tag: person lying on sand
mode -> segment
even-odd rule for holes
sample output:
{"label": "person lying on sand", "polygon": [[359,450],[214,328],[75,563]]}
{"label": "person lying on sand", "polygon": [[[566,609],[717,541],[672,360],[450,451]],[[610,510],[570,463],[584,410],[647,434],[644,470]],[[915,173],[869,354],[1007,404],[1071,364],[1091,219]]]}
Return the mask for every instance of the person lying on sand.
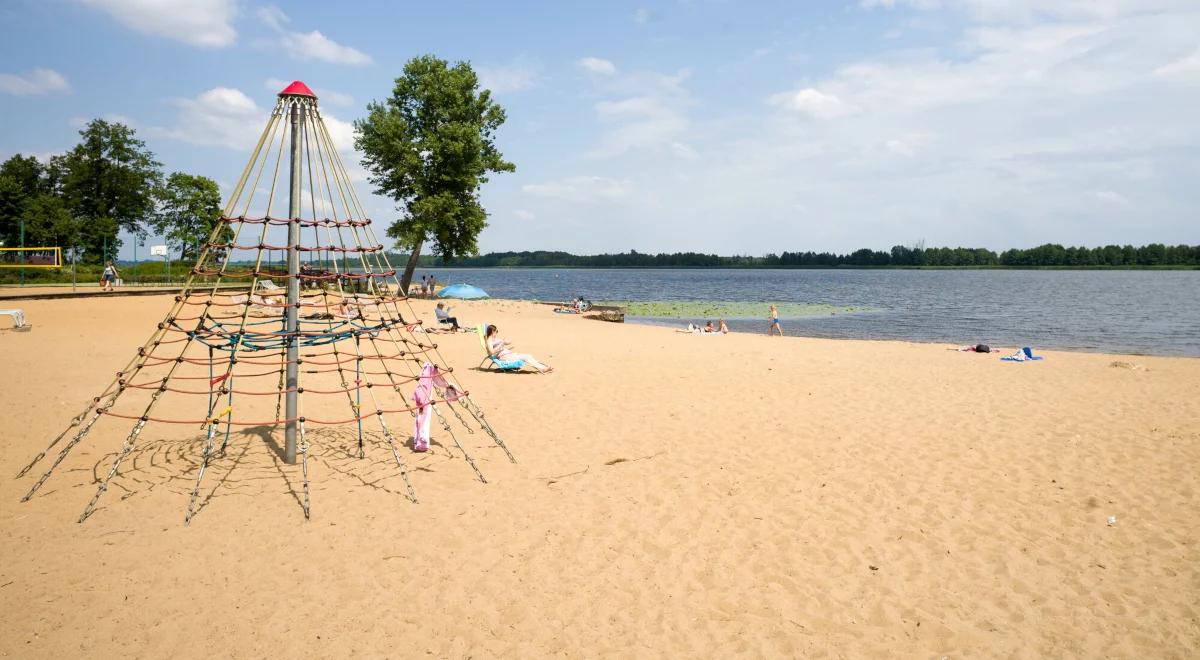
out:
{"label": "person lying on sand", "polygon": [[555,307],[553,311],[557,313],[577,314],[581,312],[581,307],[582,299],[578,298],[574,298],[569,305],[562,305]]}
{"label": "person lying on sand", "polygon": [[488,325],[485,333],[489,354],[499,360],[506,361],[514,361],[521,360],[533,367],[541,373],[550,373],[554,368],[544,364],[529,354],[512,352],[513,344],[499,336],[497,327],[493,325]]}

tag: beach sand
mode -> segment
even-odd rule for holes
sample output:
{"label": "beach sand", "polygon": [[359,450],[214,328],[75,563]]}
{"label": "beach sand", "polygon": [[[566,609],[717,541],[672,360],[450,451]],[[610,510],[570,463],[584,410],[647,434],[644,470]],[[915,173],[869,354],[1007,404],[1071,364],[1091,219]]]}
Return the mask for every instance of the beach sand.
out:
{"label": "beach sand", "polygon": [[[182,524],[204,440],[199,426],[149,425],[92,517],[82,526],[75,521],[118,453],[132,422],[105,418],[30,502],[17,502],[40,473],[12,478],[126,362],[171,305],[169,296],[22,301],[32,332],[0,331],[0,657],[486,657],[601,656],[634,657],[1198,657],[1200,645],[1200,360],[1047,351],[1040,363],[1013,364],[936,345],[738,335],[699,338],[658,327],[608,324],[552,313],[548,307],[502,300],[456,305],[464,322],[494,321],[503,335],[557,368],[547,377],[472,371],[483,355],[474,335],[438,336],[438,344],[520,462],[511,465],[483,433],[459,437],[490,481],[481,484],[461,456],[442,447],[422,456],[403,450],[420,503],[410,503],[387,446],[372,432],[364,459],[354,458],[352,429],[311,428],[311,521],[303,518],[300,467],[281,465],[261,429],[234,434],[227,454],[209,468],[197,518]],[[204,416],[192,406],[164,401],[164,414]],[[396,416],[392,426],[406,439],[412,421]],[[431,320],[432,302],[413,302]]]}

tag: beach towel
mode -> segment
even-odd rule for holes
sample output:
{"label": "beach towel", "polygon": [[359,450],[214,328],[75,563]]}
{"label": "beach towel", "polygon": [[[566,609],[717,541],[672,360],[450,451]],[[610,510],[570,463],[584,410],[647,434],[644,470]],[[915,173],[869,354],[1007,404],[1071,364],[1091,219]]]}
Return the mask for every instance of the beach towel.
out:
{"label": "beach towel", "polygon": [[999,358],[1003,361],[1012,362],[1041,361],[1043,357],[1034,355],[1030,347],[1023,347],[1021,350],[1011,356]]}

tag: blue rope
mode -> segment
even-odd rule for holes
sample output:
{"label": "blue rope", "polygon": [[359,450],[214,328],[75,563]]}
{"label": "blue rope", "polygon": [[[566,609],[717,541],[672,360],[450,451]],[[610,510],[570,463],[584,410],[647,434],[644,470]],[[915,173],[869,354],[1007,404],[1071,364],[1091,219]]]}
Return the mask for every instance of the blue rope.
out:
{"label": "blue rope", "polygon": [[[238,350],[251,351],[273,350],[286,348],[289,337],[259,332],[249,332],[240,329],[215,335],[223,339],[217,342],[211,334],[192,331],[187,332],[192,339],[213,349],[233,352]],[[375,335],[380,331],[397,324],[390,322],[386,322],[376,325],[367,325],[351,321],[342,321],[335,326],[330,326],[328,320],[312,319],[300,319],[301,323],[329,326],[327,331],[315,334],[307,334],[300,338],[299,345],[306,347],[327,345],[366,334]],[[219,333],[227,327],[219,321],[214,321],[208,330]],[[278,320],[269,320],[252,325],[276,324],[282,333],[284,327],[283,322]]]}

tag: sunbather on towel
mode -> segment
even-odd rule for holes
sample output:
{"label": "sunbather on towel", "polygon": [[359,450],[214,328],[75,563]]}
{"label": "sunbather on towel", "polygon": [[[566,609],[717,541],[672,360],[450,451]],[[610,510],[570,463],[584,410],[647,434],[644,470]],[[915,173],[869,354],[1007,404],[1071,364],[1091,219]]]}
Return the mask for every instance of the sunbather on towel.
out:
{"label": "sunbather on towel", "polygon": [[512,343],[501,338],[495,325],[488,325],[485,332],[489,354],[497,359],[505,361],[515,361],[522,360],[542,373],[548,373],[553,371],[553,367],[543,364],[531,355],[512,351]]}

